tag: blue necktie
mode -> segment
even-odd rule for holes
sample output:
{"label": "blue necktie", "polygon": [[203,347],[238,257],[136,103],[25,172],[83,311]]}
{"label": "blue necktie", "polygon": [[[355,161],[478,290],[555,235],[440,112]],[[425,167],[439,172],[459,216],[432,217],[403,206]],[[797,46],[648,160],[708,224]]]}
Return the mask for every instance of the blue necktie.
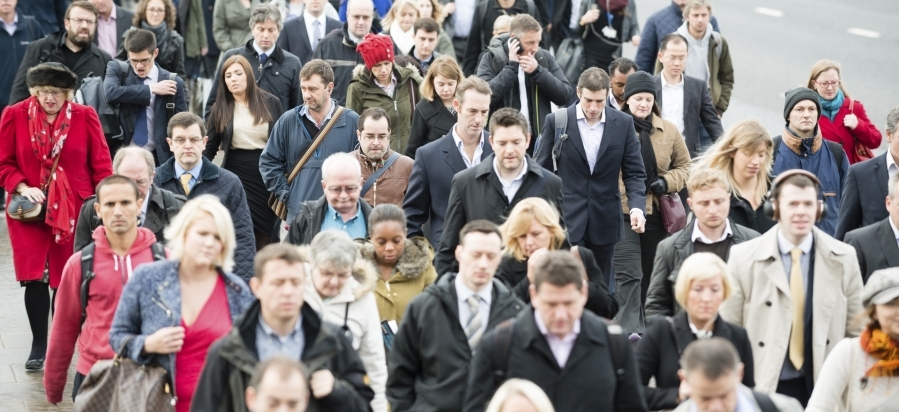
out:
{"label": "blue necktie", "polygon": [[268,57],[269,56],[265,53],[263,53],[259,56],[260,62],[260,64],[264,64],[266,61]]}
{"label": "blue necktie", "polygon": [[145,108],[138,108],[133,137],[133,144],[139,147],[142,147],[146,145],[148,141],[147,116]]}

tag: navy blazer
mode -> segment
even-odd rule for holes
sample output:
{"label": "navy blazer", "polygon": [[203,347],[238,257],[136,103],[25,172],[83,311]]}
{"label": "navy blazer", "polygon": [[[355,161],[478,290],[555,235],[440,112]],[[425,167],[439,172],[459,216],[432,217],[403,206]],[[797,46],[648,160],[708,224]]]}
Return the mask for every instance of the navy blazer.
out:
{"label": "navy blazer", "polygon": [[[110,145],[110,152],[114,154],[119,147],[130,145],[133,135],[133,126],[136,122],[137,110],[145,110],[150,104],[151,93],[149,86],[145,86],[129,64],[124,84],[122,84],[119,75],[119,61],[113,60],[107,64],[105,79],[103,83],[105,95],[109,104],[120,104],[122,108],[122,116],[130,116],[129,129],[126,133],[125,139],[118,145]],[[160,164],[164,163],[173,155],[166,140],[168,123],[171,117],[166,105],[173,102],[175,106],[174,114],[187,111],[184,81],[176,75],[177,90],[175,96],[155,96],[154,103],[153,136],[149,136],[155,143],[155,152]],[[163,69],[156,64],[159,72],[158,81],[169,80],[169,71]]]}
{"label": "navy blazer", "polygon": [[[305,17],[301,16],[284,23],[283,28],[277,41],[277,45],[283,49],[293,54],[299,58],[301,65],[304,65],[312,59],[314,50],[311,45],[310,33],[307,32],[306,28]],[[326,17],[325,27],[321,31],[322,38],[332,31],[341,29],[343,25],[341,21]]]}
{"label": "navy blazer", "polygon": [[[408,237],[424,236],[422,228],[425,223],[430,221],[430,235],[429,240],[436,249],[441,237],[454,174],[467,169],[465,163],[453,139],[453,127],[447,135],[418,149],[416,153],[414,162],[403,204],[407,222]],[[493,152],[486,130],[483,134],[483,148],[481,157],[482,161],[490,156]]]}
{"label": "navy blazer", "polygon": [[873,224],[888,217],[888,212],[885,205],[885,199],[888,193],[888,175],[886,157],[888,153],[886,152],[874,158],[850,166],[843,189],[835,234],[835,238],[842,241],[847,233],[853,230]]}
{"label": "navy blazer", "polygon": [[[683,74],[684,82],[684,93],[683,112],[684,130],[683,134],[690,156],[694,159],[701,154],[700,127],[704,127],[713,142],[725,133],[712,101],[707,84],[703,81]],[[654,75],[657,89],[656,101],[660,109],[663,107],[662,84],[661,78],[662,73]]]}
{"label": "navy blazer", "polygon": [[[594,169],[591,173],[576,118],[576,104],[566,108],[568,114],[567,133],[568,139],[562,143],[556,174],[562,179],[563,206],[562,211],[571,244],[578,244],[583,239],[595,245],[605,245],[617,243],[624,235],[624,222],[619,189],[619,171],[624,182],[630,208],[645,211],[647,190],[645,183],[646,174],[638,140],[631,115],[615,110],[605,109],[605,126]],[[546,169],[553,171],[552,151],[557,135],[555,115],[548,114],[536,149],[535,160]]]}

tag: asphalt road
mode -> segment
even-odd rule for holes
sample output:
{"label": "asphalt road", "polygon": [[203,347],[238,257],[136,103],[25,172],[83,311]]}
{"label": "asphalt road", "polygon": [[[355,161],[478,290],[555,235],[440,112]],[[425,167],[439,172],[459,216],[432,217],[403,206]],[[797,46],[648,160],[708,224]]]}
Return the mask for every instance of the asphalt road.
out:
{"label": "asphalt road", "polygon": [[[867,0],[850,2],[833,0],[714,0],[712,13],[717,18],[723,37],[728,41],[735,70],[735,85],[730,105],[722,120],[725,128],[740,120],[754,118],[760,120],[773,135],[781,134],[783,126],[783,93],[791,88],[805,85],[814,62],[824,58],[839,61],[842,65],[842,80],[850,95],[864,104],[869,117],[883,133],[888,112],[899,105],[899,81],[896,77],[899,60],[899,2],[892,0]],[[637,13],[641,26],[650,15],[670,4],[670,0],[638,0]],[[630,45],[624,49],[624,56],[633,57],[637,49]],[[886,138],[880,148],[885,150]]]}

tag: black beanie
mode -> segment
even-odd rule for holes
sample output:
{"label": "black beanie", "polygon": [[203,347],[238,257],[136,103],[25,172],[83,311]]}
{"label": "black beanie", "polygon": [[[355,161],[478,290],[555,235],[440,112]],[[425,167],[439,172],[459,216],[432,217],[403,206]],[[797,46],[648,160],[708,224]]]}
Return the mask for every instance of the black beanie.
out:
{"label": "black beanie", "polygon": [[657,86],[654,77],[648,73],[643,71],[638,71],[628,76],[627,78],[624,95],[624,100],[626,101],[634,94],[645,92],[650,93],[654,96],[655,101],[657,98]]}
{"label": "black beanie", "polygon": [[805,87],[799,87],[789,90],[785,94],[784,119],[788,121],[790,112],[791,112],[795,105],[804,100],[809,100],[813,101],[819,114],[821,113],[821,105],[819,99],[819,95],[814,91]]}
{"label": "black beanie", "polygon": [[78,76],[61,63],[52,62],[42,63],[27,70],[26,81],[28,88],[47,86],[76,91]]}

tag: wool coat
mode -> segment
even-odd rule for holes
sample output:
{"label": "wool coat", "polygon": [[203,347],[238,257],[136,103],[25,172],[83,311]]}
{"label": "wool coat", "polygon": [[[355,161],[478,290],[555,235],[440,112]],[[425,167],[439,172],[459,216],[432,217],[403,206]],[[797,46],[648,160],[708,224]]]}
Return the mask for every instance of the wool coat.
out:
{"label": "wool coat", "polygon": [[[823,114],[819,115],[818,125],[824,138],[841,144],[851,165],[862,161],[855,149],[855,144],[860,143],[872,151],[880,147],[882,139],[882,134],[868,117],[863,104],[859,101],[846,96],[833,121]],[[853,130],[844,125],[844,119],[848,114],[854,114],[857,118],[858,124]]]}
{"label": "wool coat", "polygon": [[[657,172],[658,176],[665,179],[668,189],[667,193],[676,193],[685,188],[691,166],[691,157],[686,145],[675,125],[657,115],[652,114],[652,124],[656,131],[650,137],[657,164]],[[645,214],[653,214],[659,203],[659,197],[650,191],[647,186]],[[623,179],[619,176],[619,190],[621,197],[622,210],[625,215],[629,214],[627,191]]]}

